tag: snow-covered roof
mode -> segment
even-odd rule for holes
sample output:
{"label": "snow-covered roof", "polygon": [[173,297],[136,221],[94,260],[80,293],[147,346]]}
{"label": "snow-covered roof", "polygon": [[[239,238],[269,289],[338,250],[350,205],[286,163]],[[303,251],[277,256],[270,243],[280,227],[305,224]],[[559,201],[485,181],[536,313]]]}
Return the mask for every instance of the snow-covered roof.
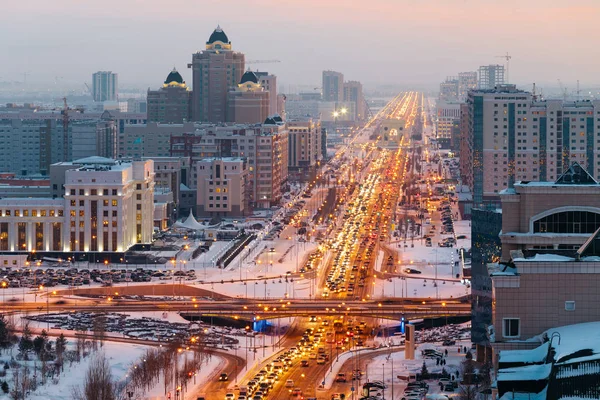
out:
{"label": "snow-covered roof", "polygon": [[512,261],[518,262],[516,261],[521,262],[525,261],[530,262],[549,262],[547,261],[559,262],[574,261],[575,259],[571,257],[564,256],[555,254],[536,254],[532,257],[528,258],[517,258]]}
{"label": "snow-covered roof", "polygon": [[[499,400],[547,400],[547,386],[539,393],[530,393],[510,392],[506,392]],[[562,397],[561,400],[565,400],[565,397]]]}
{"label": "snow-covered roof", "polygon": [[549,338],[556,332],[561,336],[559,341],[556,337],[551,344],[556,349],[555,359],[557,364],[568,364],[574,362],[578,362],[595,359],[600,359],[600,322],[590,322],[549,329],[546,333]]}
{"label": "snow-covered roof", "polygon": [[548,354],[549,341],[536,348],[525,350],[504,350],[500,351],[499,356],[499,363],[515,363],[534,364],[544,362]]}
{"label": "snow-covered roof", "polygon": [[506,381],[536,381],[548,379],[552,369],[552,363],[546,364],[539,364],[527,365],[519,367],[509,368],[499,370],[497,379],[499,382]]}

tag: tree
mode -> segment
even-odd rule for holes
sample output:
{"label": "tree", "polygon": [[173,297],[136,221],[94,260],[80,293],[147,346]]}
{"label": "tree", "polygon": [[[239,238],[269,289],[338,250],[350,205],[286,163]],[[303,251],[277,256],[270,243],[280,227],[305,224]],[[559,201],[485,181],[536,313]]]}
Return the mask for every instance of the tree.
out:
{"label": "tree", "polygon": [[0,383],[0,388],[4,394],[8,394],[9,392],[9,387],[7,382],[5,381],[3,381],[1,385]]}
{"label": "tree", "polygon": [[117,400],[117,390],[116,385],[112,378],[109,364],[104,354],[97,354],[91,361],[85,376],[82,388],[74,388],[73,393],[73,398],[76,400]]}
{"label": "tree", "polygon": [[27,353],[31,350],[33,349],[32,333],[30,329],[28,324],[26,324],[23,330],[23,332],[21,338],[19,342],[19,353],[24,357],[22,358],[27,359]]}
{"label": "tree", "polygon": [[459,391],[458,399],[461,400],[476,400],[477,396],[477,390],[474,386],[470,385],[461,385]]}
{"label": "tree", "polygon": [[57,359],[56,360],[57,371],[62,371],[64,363],[63,362],[63,356],[66,350],[67,340],[62,332],[59,337],[56,340],[55,346]]}
{"label": "tree", "polygon": [[471,384],[473,381],[473,376],[475,368],[474,369],[474,364],[473,360],[467,359],[465,359],[461,364],[461,369],[462,369],[461,373],[463,378],[463,382],[467,384]]}
{"label": "tree", "polygon": [[429,374],[426,363],[424,360],[423,363],[421,371],[421,379],[428,379],[429,375]]}

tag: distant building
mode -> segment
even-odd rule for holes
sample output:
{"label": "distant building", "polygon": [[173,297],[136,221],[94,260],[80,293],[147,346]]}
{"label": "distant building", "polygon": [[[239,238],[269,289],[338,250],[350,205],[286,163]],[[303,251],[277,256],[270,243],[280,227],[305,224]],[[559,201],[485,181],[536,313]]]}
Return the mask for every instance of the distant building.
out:
{"label": "distant building", "polygon": [[478,89],[485,90],[493,90],[496,86],[503,85],[509,82],[505,82],[505,69],[503,65],[486,65],[479,67],[478,75],[479,79],[478,84]]}
{"label": "distant building", "polygon": [[191,121],[191,106],[192,94],[189,90],[183,79],[177,70],[173,69],[169,74],[164,82],[163,86],[157,90],[148,90],[147,94],[148,110],[148,121],[152,122],[181,124],[187,121]]}
{"label": "distant building", "polygon": [[344,74],[337,72],[327,70],[329,71],[323,71],[322,78],[322,86],[323,94],[322,99],[325,101],[336,102],[340,102],[344,101]]}
{"label": "distant building", "polygon": [[118,74],[114,73],[111,71],[100,71],[93,74],[92,78],[92,94],[95,102],[118,101]]}
{"label": "distant building", "polygon": [[357,81],[348,81],[344,83],[344,95],[343,102],[353,102],[355,105],[355,119],[360,121],[367,118],[366,111],[366,102],[363,93],[363,88],[361,83]]}
{"label": "distant building", "polygon": [[438,138],[451,138],[453,123],[460,120],[460,103],[456,101],[441,100],[441,99],[436,102],[436,134]]}
{"label": "distant building", "polygon": [[144,157],[167,157],[171,156],[170,149],[170,140],[171,136],[190,132],[194,132],[195,127],[193,123],[189,122],[180,124],[162,124],[154,122],[142,124],[125,125],[123,133],[119,135],[119,144],[118,153],[120,157],[133,157],[137,158]]}
{"label": "distant building", "polygon": [[125,251],[136,243],[152,243],[154,204],[153,198],[154,184],[153,164],[151,160],[126,163],[100,157],[91,157],[74,162],[71,169],[66,169],[64,181],[65,198],[9,199],[0,199],[0,251],[19,252],[52,252],[59,253],[92,252],[96,254]]}
{"label": "distant building", "polygon": [[280,111],[278,104],[279,99],[277,89],[277,77],[267,72],[259,72],[255,72],[255,73],[259,80],[259,82],[265,91],[269,92],[269,108],[268,115],[273,115],[278,114],[283,117],[283,112]]}
{"label": "distant building", "polygon": [[192,67],[193,82],[192,117],[194,121],[218,123],[226,121],[227,105],[227,97],[229,89],[236,87],[240,81],[245,69],[245,57],[243,53],[233,51],[231,43],[223,30],[217,26],[206,43],[206,49],[192,55],[192,63],[187,66]]}
{"label": "distant building", "polygon": [[458,99],[459,87],[459,83],[458,78],[454,77],[447,77],[445,81],[440,84],[439,95],[439,100],[444,101],[457,101]]}
{"label": "distant building", "polygon": [[469,91],[477,88],[478,84],[478,77],[477,72],[473,71],[474,72],[458,72],[458,88],[457,93],[459,101],[464,101],[467,97]]}
{"label": "distant building", "polygon": [[242,216],[247,212],[248,206],[248,199],[246,191],[247,172],[247,165],[245,160],[241,158],[226,157],[222,158],[207,158],[200,161],[196,164],[197,172],[197,216],[219,217]]}
{"label": "distant building", "polygon": [[270,93],[264,89],[257,76],[253,71],[246,71],[235,89],[231,89],[228,94],[228,106],[227,121],[237,123],[261,123],[266,119],[269,114],[270,104]]}
{"label": "distant building", "polygon": [[318,165],[318,162],[322,160],[322,139],[321,124],[318,119],[307,118],[302,120],[288,120],[287,125],[289,133],[288,145],[289,153],[288,164],[290,180],[301,181],[308,181],[313,179]]}

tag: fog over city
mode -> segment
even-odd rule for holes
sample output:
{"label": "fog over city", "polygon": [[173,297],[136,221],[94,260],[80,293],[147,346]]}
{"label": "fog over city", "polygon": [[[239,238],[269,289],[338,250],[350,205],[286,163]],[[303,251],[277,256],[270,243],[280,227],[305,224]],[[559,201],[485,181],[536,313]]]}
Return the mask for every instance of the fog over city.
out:
{"label": "fog over city", "polygon": [[[26,72],[28,82],[51,83],[71,85],[89,81],[89,71],[100,69],[119,71],[121,85],[145,88],[153,85],[173,66],[177,66],[187,81],[191,81],[190,71],[186,67],[192,53],[201,50],[213,29],[220,24],[227,33],[235,50],[244,52],[250,60],[277,59],[282,63],[270,65],[268,70],[279,76],[282,84],[309,84],[318,83],[322,69],[344,70],[347,77],[369,84],[392,82],[427,85],[441,80],[452,71],[472,70],[480,65],[506,62],[498,56],[511,53],[511,81],[521,85],[529,85],[534,81],[556,85],[557,78],[573,86],[577,80],[592,85],[597,82],[596,71],[599,53],[594,51],[600,30],[597,24],[600,14],[600,4],[595,0],[569,2],[550,0],[432,0],[375,0],[371,1],[319,0],[288,1],[260,0],[242,1],[192,0],[108,0],[97,2],[66,0],[32,0],[27,2],[7,1],[2,4],[4,18],[0,28],[0,81],[22,81]],[[581,60],[583,54],[587,63],[574,63]]]}

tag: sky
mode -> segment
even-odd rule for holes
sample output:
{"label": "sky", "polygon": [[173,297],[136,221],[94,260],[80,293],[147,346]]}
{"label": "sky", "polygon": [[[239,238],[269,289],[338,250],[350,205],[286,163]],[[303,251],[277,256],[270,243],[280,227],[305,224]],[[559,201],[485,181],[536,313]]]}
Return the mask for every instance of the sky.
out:
{"label": "sky", "polygon": [[510,82],[524,85],[564,82],[572,85],[578,79],[584,84],[598,84],[600,21],[600,0],[557,1],[553,0],[166,0],[3,0],[0,28],[0,81],[19,81],[38,82],[73,84],[91,83],[91,74],[98,70],[111,70],[118,73],[120,86],[147,88],[160,86],[170,70],[175,66],[190,84],[192,75],[187,67],[194,52],[204,49],[205,43],[218,23],[227,34],[235,51],[245,52],[247,60],[280,60],[280,63],[251,66],[277,74],[280,83],[291,85],[320,85],[322,70],[330,69],[342,72],[347,80],[358,80],[368,85],[389,83],[405,85],[434,84],[460,71],[473,71],[483,64],[507,63],[500,55],[510,53]]}

